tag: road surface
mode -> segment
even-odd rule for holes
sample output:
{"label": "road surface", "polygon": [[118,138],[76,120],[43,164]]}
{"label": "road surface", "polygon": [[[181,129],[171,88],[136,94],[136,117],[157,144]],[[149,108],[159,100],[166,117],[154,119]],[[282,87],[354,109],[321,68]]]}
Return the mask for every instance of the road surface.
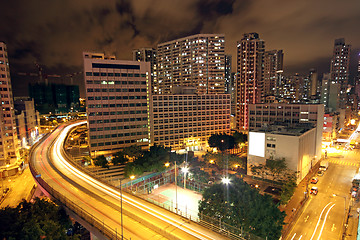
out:
{"label": "road surface", "polygon": [[[69,200],[75,203],[101,221],[119,234],[121,231],[120,195],[119,190],[106,185],[102,183],[82,172],[67,162],[63,155],[63,143],[70,128],[77,126],[74,124],[68,126],[63,125],[59,127],[39,145],[34,149],[31,158],[34,167],[42,179],[54,189],[59,192]],[[225,237],[166,210],[127,194],[123,192],[123,225],[124,237],[127,239],[189,239],[226,239]],[[80,122],[79,124],[84,124],[84,122]]]}

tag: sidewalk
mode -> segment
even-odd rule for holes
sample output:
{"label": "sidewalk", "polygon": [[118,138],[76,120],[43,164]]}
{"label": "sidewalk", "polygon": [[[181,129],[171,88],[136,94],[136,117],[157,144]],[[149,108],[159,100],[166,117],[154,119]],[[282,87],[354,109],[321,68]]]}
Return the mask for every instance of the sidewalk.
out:
{"label": "sidewalk", "polygon": [[[307,190],[306,188],[308,184],[310,179],[315,175],[318,170],[320,164],[320,160],[319,162],[315,164],[311,170],[306,176],[298,185],[296,189],[294,194],[290,200],[287,205],[284,206],[280,205],[279,209],[286,212],[286,216],[284,220],[285,225],[284,225],[282,233],[282,238],[284,239],[290,230],[294,223],[294,221],[293,220],[297,218],[298,213],[301,213],[301,210],[304,205],[309,197],[309,192],[308,192],[310,189]],[[305,194],[306,191],[307,193]]]}
{"label": "sidewalk", "polygon": [[350,240],[355,240],[357,236],[359,220],[359,214],[357,210],[359,207],[360,209],[360,204],[359,195],[358,197],[352,200],[351,201],[349,205],[350,207],[350,211],[349,209],[348,214],[346,224],[347,227],[343,239]]}

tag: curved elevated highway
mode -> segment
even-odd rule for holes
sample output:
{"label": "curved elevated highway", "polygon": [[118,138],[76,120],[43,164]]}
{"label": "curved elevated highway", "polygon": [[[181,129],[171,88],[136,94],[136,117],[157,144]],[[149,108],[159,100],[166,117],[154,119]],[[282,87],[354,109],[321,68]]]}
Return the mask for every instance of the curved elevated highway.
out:
{"label": "curved elevated highway", "polygon": [[[119,189],[107,185],[99,181],[78,169],[68,161],[66,160],[63,145],[67,135],[71,129],[86,122],[82,121],[66,125],[61,125],[32,148],[30,156],[30,169],[35,179],[44,192],[50,195],[59,201],[72,211],[91,225],[108,238],[113,239],[121,239],[121,201]],[[178,215],[135,197],[127,193],[123,193],[122,205],[123,221],[123,239],[131,239],[225,239],[227,238],[212,231]]]}

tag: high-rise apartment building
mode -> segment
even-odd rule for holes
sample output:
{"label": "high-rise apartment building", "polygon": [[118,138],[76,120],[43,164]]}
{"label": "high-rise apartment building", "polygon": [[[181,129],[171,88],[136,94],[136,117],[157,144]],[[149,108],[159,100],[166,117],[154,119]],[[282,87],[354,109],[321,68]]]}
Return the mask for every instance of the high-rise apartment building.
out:
{"label": "high-rise apartment building", "polygon": [[265,45],[264,41],[260,39],[258,33],[246,33],[243,37],[237,44],[237,69],[238,75],[236,87],[237,97],[237,113],[236,115],[237,129],[243,130],[248,128],[248,104],[260,103],[261,99],[261,91],[263,84],[263,61]]}
{"label": "high-rise apartment building", "polygon": [[349,80],[349,75],[350,55],[351,45],[345,43],[345,38],[337,39],[335,41],[332,59],[331,60],[330,72],[331,76],[331,81],[339,84],[339,94],[338,92],[339,97],[337,101],[337,108],[344,109],[346,105],[347,101],[347,91]]}
{"label": "high-rise apartment building", "polygon": [[277,95],[278,91],[276,90],[280,87],[279,84],[281,75],[283,72],[283,51],[281,50],[273,50],[271,51],[266,51],[264,55],[264,70],[262,91],[262,102],[264,102],[265,98],[268,96],[273,96]]}
{"label": "high-rise apartment building", "polygon": [[232,64],[232,55],[225,55],[225,87],[225,93],[231,93],[231,82]]}
{"label": "high-rise apartment building", "polygon": [[33,145],[39,135],[39,124],[40,126],[39,112],[35,111],[34,100],[30,98],[24,97],[18,97],[20,98],[15,98],[14,105],[17,122],[17,133],[22,147],[25,147]]}
{"label": "high-rise apartment building", "polygon": [[[133,61],[141,61],[150,62],[151,76],[151,86],[155,86],[157,83],[157,53],[156,49],[152,48],[141,48],[133,50]],[[153,87],[152,88],[152,93],[156,94],[158,91],[158,89]]]}
{"label": "high-rise apartment building", "polygon": [[146,149],[149,145],[149,112],[148,108],[150,95],[149,91],[150,87],[150,63],[146,62],[116,60],[114,56],[108,57],[100,53],[92,53],[86,52],[83,54],[84,60],[84,70],[88,124],[90,147],[90,151],[93,156],[99,154],[110,154],[118,151],[121,149],[136,144]]}
{"label": "high-rise apartment building", "polygon": [[156,82],[153,87],[156,94],[173,94],[172,88],[176,86],[195,87],[197,94],[223,94],[225,91],[225,82],[224,78],[225,64],[225,36],[220,34],[198,34],[167,42],[158,44],[157,49],[158,73]]}
{"label": "high-rise apartment building", "polygon": [[19,145],[16,128],[16,123],[15,118],[13,97],[12,92],[12,88],[10,75],[9,64],[7,52],[7,47],[4,42],[0,42],[0,91],[1,95],[0,97],[2,105],[2,119],[0,123],[1,133],[0,138],[0,166],[7,164],[15,163],[19,155]]}

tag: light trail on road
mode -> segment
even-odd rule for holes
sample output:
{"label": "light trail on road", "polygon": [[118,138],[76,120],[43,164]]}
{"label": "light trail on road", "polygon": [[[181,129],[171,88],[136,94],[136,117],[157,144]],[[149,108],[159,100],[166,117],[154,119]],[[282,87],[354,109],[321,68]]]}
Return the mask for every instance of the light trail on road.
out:
{"label": "light trail on road", "polygon": [[[123,208],[133,212],[133,208],[141,214],[136,213],[139,218],[143,218],[143,221],[149,221],[150,223],[158,225],[158,227],[165,230],[170,229],[166,233],[173,236],[178,239],[225,239],[227,238],[201,226],[186,220],[180,216],[138,199],[129,194],[123,193]],[[42,152],[42,158],[46,158],[45,153],[50,149],[51,158],[56,169],[64,174],[67,178],[71,178],[75,182],[96,196],[96,199],[103,199],[119,205],[121,196],[120,195],[119,189],[113,188],[82,172],[67,161],[64,152],[63,145],[66,138],[71,129],[79,125],[85,124],[87,121],[83,121],[58,129],[53,132],[54,135],[58,135],[55,141],[53,141],[53,147],[49,148],[50,140],[46,139],[42,145],[44,145]],[[70,194],[74,196],[80,191],[84,192],[77,187],[73,186]],[[71,191],[57,179],[53,179],[61,188],[61,186],[68,191]],[[52,173],[48,172],[45,174],[51,176]],[[100,209],[94,209],[102,214]],[[111,208],[111,204],[106,207]],[[47,168],[43,164],[43,168]],[[114,209],[114,211],[118,211],[118,209]],[[96,189],[93,192],[92,188]]]}

